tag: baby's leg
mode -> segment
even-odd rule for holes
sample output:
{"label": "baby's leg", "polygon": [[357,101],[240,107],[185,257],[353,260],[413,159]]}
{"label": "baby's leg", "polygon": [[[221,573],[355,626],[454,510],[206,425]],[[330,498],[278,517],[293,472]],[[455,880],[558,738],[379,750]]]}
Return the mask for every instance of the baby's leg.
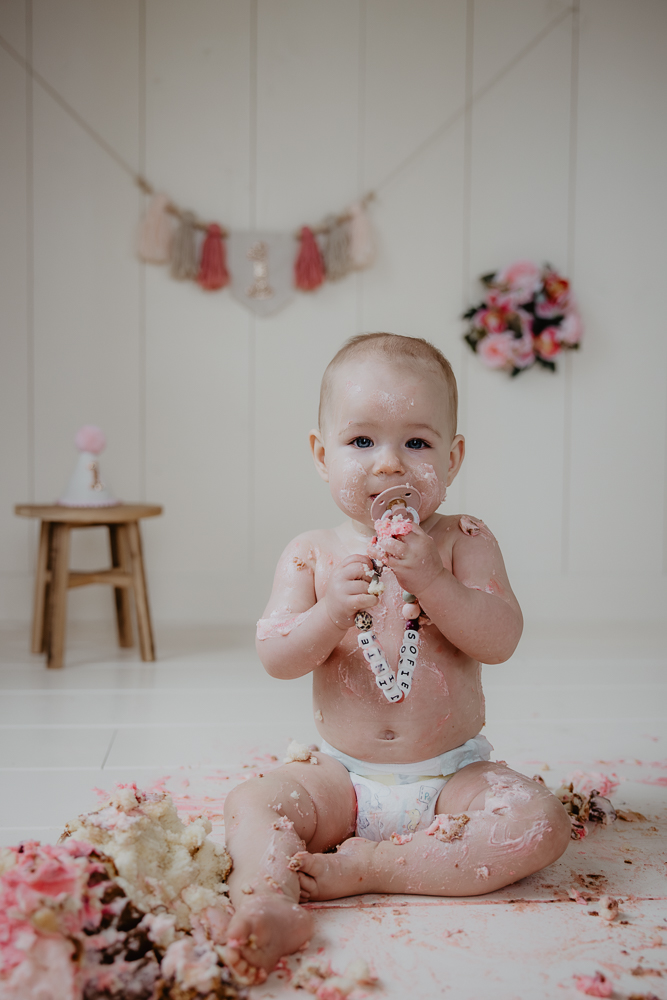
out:
{"label": "baby's leg", "polygon": [[335,855],[299,853],[301,900],[326,899],[366,892],[467,896],[490,892],[538,871],[554,861],[566,850],[570,837],[570,821],[562,805],[545,787],[499,764],[478,762],[465,767],[448,781],[438,797],[435,822],[425,831],[418,831],[404,844],[385,841],[378,843],[358,838],[345,842]]}
{"label": "baby's leg", "polygon": [[235,913],[228,927],[225,960],[239,978],[250,984],[262,981],[280,958],[297,950],[311,937],[312,915],[299,906],[299,875],[288,866],[292,855],[305,848],[317,852],[338,844],[354,832],[357,800],[347,770],[338,762],[323,754],[316,754],[319,764],[293,762],[257,778],[250,779],[233,789],[225,803],[226,844],[233,861],[233,870],[227,882]]}

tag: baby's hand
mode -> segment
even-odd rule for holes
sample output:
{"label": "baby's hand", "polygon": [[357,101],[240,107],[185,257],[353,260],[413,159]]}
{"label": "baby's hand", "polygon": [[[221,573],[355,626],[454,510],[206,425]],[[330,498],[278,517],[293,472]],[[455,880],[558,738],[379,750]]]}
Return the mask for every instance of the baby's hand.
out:
{"label": "baby's hand", "polygon": [[366,555],[354,554],[342,561],[332,572],[328,582],[324,600],[327,613],[335,625],[342,629],[353,627],[355,614],[360,610],[366,610],[375,606],[379,600],[376,596],[368,594],[369,577],[367,570],[372,569],[372,562]]}
{"label": "baby's hand", "polygon": [[434,540],[415,523],[409,533],[398,538],[393,537],[381,540],[384,553],[383,562],[394,571],[398,582],[403,589],[417,596],[428,588],[444,570],[441,558]]}

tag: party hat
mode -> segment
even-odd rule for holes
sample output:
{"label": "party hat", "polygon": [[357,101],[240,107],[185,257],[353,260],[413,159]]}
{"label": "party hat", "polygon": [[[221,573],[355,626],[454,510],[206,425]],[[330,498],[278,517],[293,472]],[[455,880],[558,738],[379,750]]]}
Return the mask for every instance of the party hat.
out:
{"label": "party hat", "polygon": [[122,502],[115,498],[100,478],[98,457],[106,445],[106,439],[102,429],[93,425],[85,425],[79,429],[75,437],[75,443],[80,453],[76,465],[65,492],[58,502],[61,505],[69,507],[105,507],[117,505]]}

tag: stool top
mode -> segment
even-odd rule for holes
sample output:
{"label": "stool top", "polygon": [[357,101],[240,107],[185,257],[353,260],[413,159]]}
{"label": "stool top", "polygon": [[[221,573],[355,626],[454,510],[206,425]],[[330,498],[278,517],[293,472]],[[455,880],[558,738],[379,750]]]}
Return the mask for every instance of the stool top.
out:
{"label": "stool top", "polygon": [[163,509],[162,505],[137,503],[122,503],[111,507],[69,507],[57,504],[40,505],[36,504],[17,504],[14,509],[16,515],[41,519],[43,521],[75,524],[97,524],[101,525],[136,521],[142,518],[162,515]]}

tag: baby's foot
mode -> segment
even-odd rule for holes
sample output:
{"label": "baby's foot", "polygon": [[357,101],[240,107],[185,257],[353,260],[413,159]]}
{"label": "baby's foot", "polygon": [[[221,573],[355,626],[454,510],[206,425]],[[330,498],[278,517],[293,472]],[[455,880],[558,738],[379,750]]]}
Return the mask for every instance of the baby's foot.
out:
{"label": "baby's foot", "polygon": [[263,982],[281,957],[299,950],[311,937],[313,919],[311,914],[281,893],[257,894],[240,905],[229,923],[227,935],[227,942],[222,951],[222,958],[242,985],[253,985]]}
{"label": "baby's foot", "polygon": [[326,900],[375,891],[372,886],[373,859],[376,843],[359,837],[354,837],[344,842],[334,854],[311,854],[306,851],[295,854],[289,865],[298,872],[300,886],[300,901]]}

